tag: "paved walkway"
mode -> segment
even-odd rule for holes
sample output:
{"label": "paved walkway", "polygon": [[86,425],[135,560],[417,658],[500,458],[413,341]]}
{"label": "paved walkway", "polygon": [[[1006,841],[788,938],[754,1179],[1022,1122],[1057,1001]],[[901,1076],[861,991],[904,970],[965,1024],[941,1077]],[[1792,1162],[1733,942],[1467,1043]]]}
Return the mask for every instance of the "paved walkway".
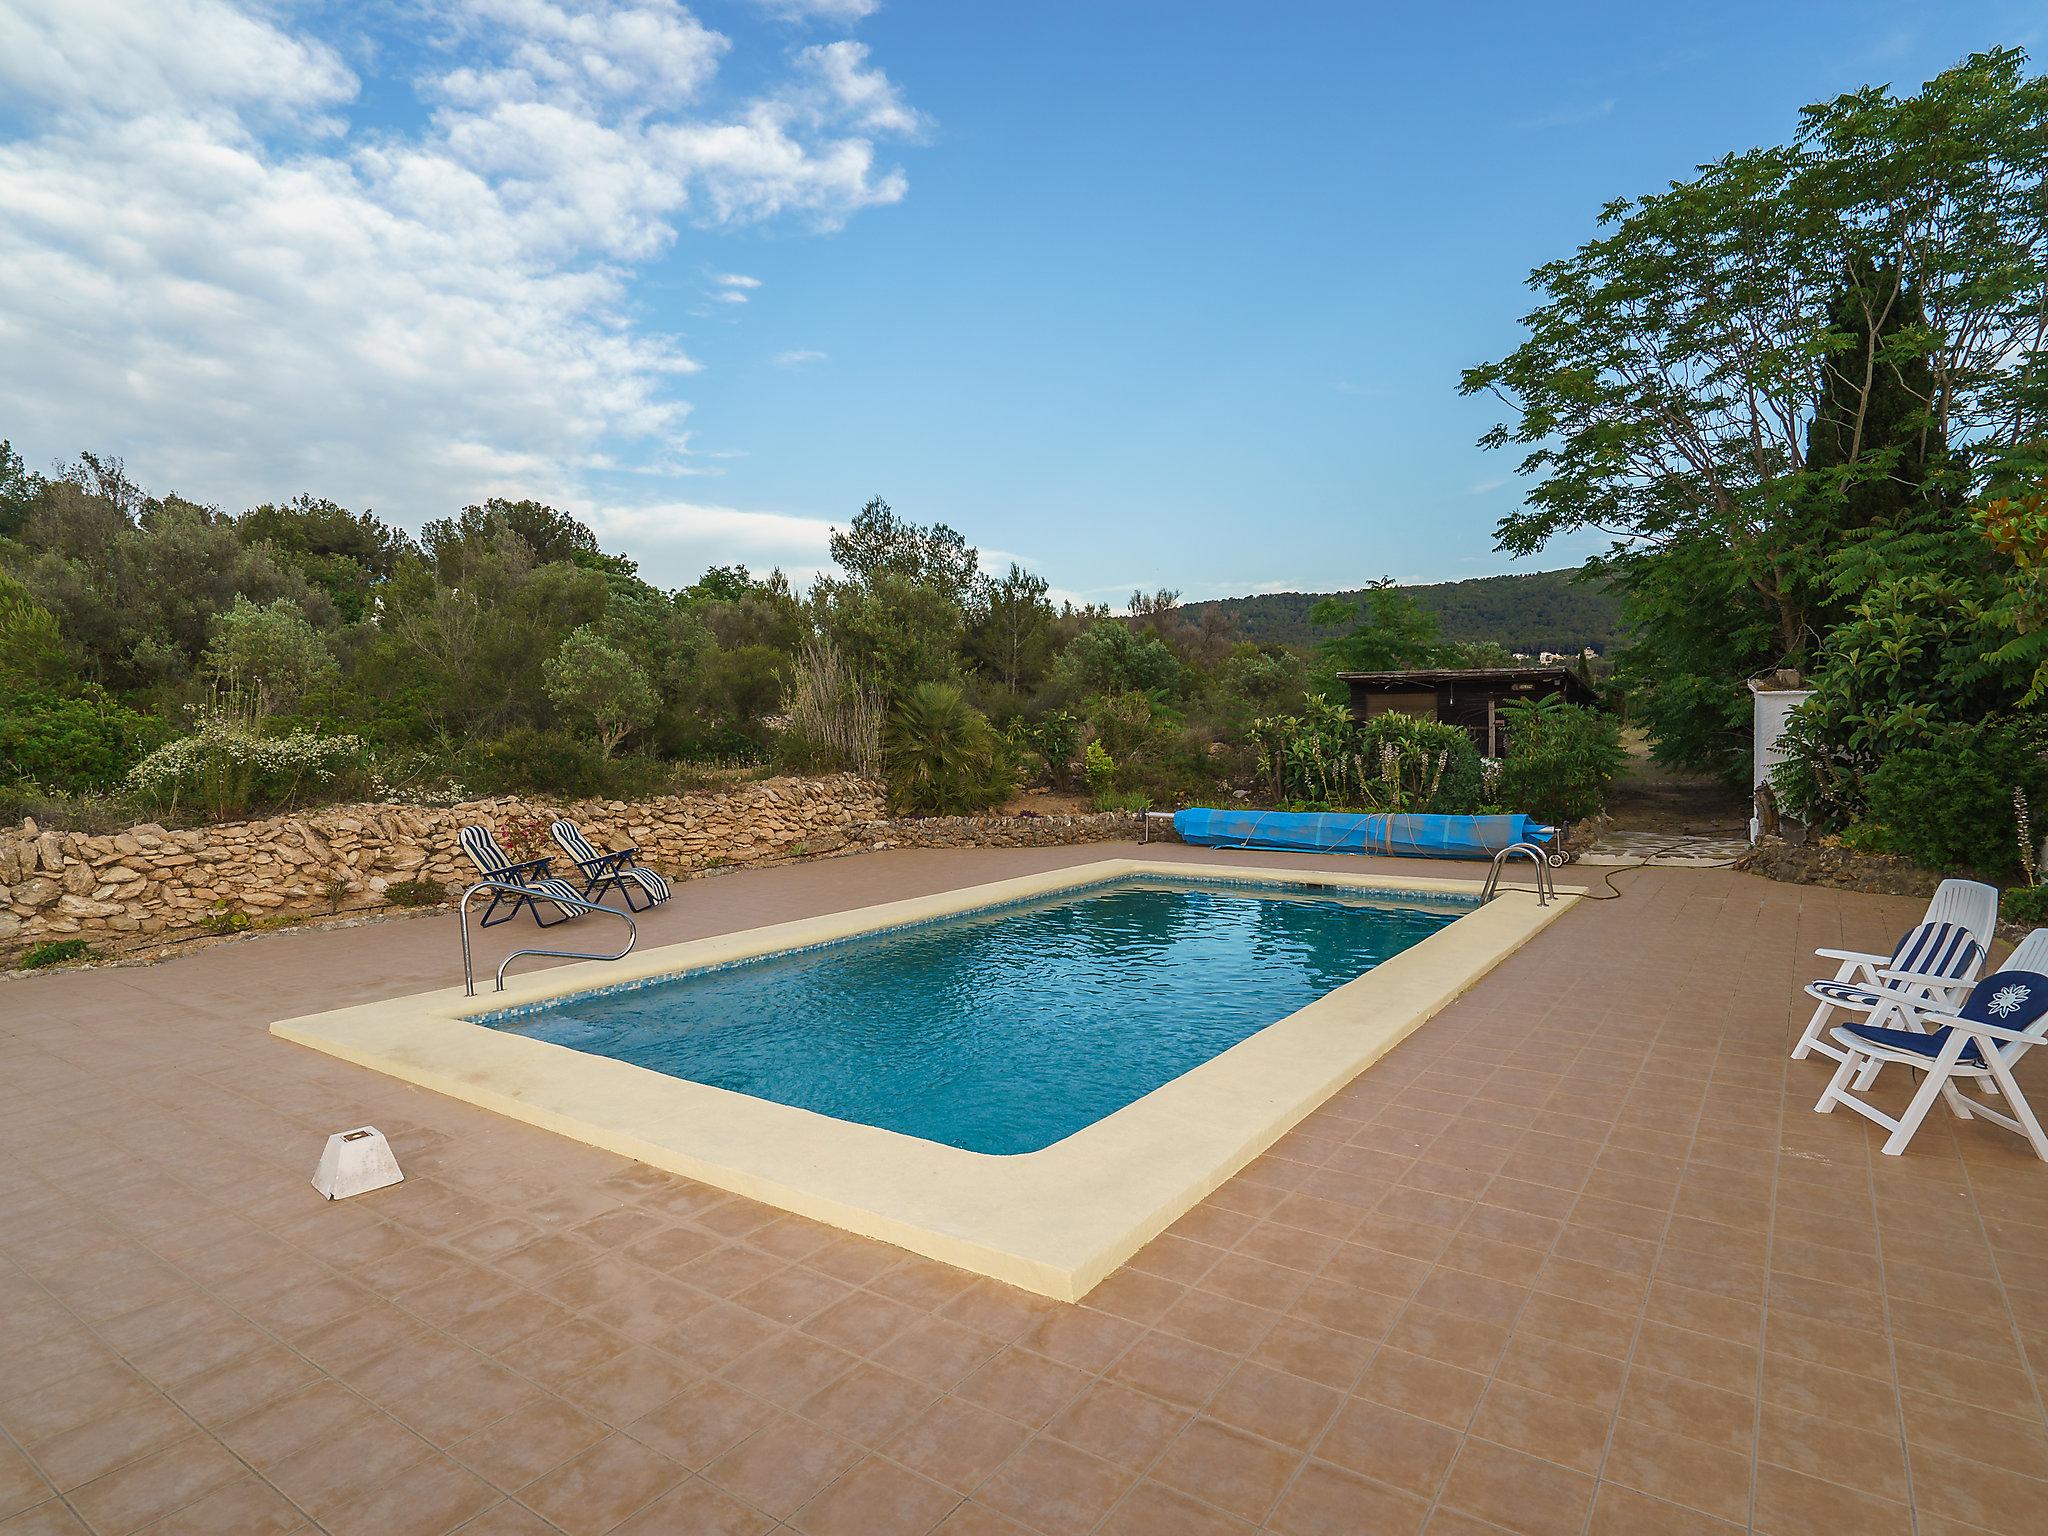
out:
{"label": "paved walkway", "polygon": [[1614,830],[1601,837],[1577,862],[1593,866],[1626,866],[1644,864],[1671,868],[1712,867],[1730,864],[1750,851],[1751,845],[1746,837],[1738,837]]}
{"label": "paved walkway", "polygon": [[[1290,1536],[1646,1536],[1734,1531],[2017,1536],[2047,1529],[2048,1172],[1998,1129],[1936,1118],[1905,1159],[1877,1158],[1874,1127],[1809,1111],[1825,1074],[1785,1059],[1813,946],[1885,941],[1914,905],[1703,870],[1617,873],[1622,899],[1582,903],[1073,1308],[1045,1301],[677,1179],[268,1038],[271,1017],[448,984],[457,956],[449,918],[267,937],[159,964],[0,983],[0,1532],[335,1533],[340,1536],[711,1533],[1214,1536],[1264,1529]],[[1125,852],[1097,849],[886,853],[691,882],[646,928],[653,944]],[[328,1205],[306,1183],[325,1133],[369,1120],[390,1132],[409,1177],[392,1190]]]}

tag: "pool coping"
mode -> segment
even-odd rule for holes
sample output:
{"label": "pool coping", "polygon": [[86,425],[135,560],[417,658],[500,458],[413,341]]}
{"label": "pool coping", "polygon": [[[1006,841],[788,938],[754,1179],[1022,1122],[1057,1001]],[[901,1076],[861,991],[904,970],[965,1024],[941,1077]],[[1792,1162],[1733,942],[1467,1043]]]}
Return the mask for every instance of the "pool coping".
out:
{"label": "pool coping", "polygon": [[1136,875],[1433,895],[1476,895],[1480,881],[1139,859],[1113,859],[651,949],[618,961],[565,965],[507,981],[506,991],[469,997],[458,987],[278,1021],[273,1035],[678,1174],[1063,1301],[1076,1300],[1400,1041],[1573,905],[1580,892],[1565,886],[1547,908],[1526,892],[1510,891],[1123,1108],[1038,1152],[1002,1156],[974,1153],[677,1078],[469,1021],[475,1016],[605,987],[766,955]]}

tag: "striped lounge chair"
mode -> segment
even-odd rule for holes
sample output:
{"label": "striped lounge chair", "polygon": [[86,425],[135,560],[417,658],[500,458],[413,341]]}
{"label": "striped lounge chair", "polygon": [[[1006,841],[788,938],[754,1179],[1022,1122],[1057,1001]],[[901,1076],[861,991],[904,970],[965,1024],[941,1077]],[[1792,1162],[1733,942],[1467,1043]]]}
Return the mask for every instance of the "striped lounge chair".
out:
{"label": "striped lounge chair", "polygon": [[1845,1051],[1823,1035],[1837,1012],[1862,1014],[1866,1023],[1878,1025],[1907,1018],[1906,1004],[1923,1001],[1936,1008],[1960,1003],[1976,980],[1985,958],[1985,945],[1967,929],[1956,923],[1923,923],[1908,932],[1890,956],[1864,976],[1851,980],[1832,979],[1809,982],[1803,990],[1817,1005],[1791,1057],[1801,1059],[1814,1051],[1840,1062]]}
{"label": "striped lounge chair", "polygon": [[[519,888],[515,891],[493,890],[491,903],[484,910],[479,926],[486,927],[515,918],[522,908],[530,911],[537,924],[544,928],[578,916],[586,899],[570,882],[551,876],[549,858],[515,862],[503,849],[489,826],[473,823],[459,829],[459,843],[483,879]],[[558,915],[551,917],[543,916],[543,902],[552,907]]]}
{"label": "striped lounge chair", "polygon": [[671,893],[668,883],[658,872],[637,864],[637,847],[601,852],[589,841],[573,821],[565,818],[554,821],[550,830],[555,843],[576,866],[586,881],[584,899],[593,901],[606,889],[617,889],[631,911],[641,911],[668,900]]}
{"label": "striped lounge chair", "polygon": [[[1823,1114],[1845,1106],[1891,1132],[1882,1153],[1901,1155],[1939,1096],[1959,1119],[1983,1118],[2024,1136],[2038,1158],[2048,1162],[2048,1138],[2012,1073],[2019,1059],[2048,1035],[2048,929],[2036,929],[2021,942],[2001,969],[1977,982],[1960,1004],[1925,1000],[1901,1005],[1899,1029],[1868,1022],[1837,1026],[1832,1032],[1842,1061],[1814,1109]],[[1889,1064],[1926,1074],[1905,1108],[1894,1118],[1859,1096]],[[2002,1110],[1959,1092],[1962,1083],[1973,1083],[2004,1101]]]}

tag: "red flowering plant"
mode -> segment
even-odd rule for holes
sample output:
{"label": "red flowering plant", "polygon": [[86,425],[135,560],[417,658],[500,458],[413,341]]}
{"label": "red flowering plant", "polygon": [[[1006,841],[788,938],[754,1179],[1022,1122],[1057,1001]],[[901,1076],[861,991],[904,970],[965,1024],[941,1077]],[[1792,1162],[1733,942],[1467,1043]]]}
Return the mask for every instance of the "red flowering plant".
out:
{"label": "red flowering plant", "polygon": [[534,814],[504,815],[496,819],[496,828],[501,845],[514,863],[523,863],[550,856],[553,851],[546,820]]}

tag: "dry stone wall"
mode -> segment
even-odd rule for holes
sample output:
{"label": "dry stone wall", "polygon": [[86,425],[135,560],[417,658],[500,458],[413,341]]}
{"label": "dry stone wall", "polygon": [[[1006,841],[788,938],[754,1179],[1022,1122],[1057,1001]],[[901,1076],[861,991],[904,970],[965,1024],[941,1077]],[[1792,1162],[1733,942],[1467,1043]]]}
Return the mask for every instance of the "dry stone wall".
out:
{"label": "dry stone wall", "polygon": [[1140,817],[1123,814],[889,820],[881,785],[853,774],[811,778],[788,777],[644,801],[555,802],[507,797],[437,809],[383,804],[336,806],[309,813],[183,830],[146,823],[109,836],[43,831],[32,822],[0,834],[0,970],[40,943],[81,938],[102,952],[116,953],[268,918],[375,911],[390,905],[385,891],[395,883],[423,880],[458,888],[474,876],[455,836],[462,825],[482,820],[504,832],[517,826],[571,815],[599,847],[638,846],[644,863],[675,877],[717,867],[887,847],[1022,846],[1094,841],[1138,836]]}

